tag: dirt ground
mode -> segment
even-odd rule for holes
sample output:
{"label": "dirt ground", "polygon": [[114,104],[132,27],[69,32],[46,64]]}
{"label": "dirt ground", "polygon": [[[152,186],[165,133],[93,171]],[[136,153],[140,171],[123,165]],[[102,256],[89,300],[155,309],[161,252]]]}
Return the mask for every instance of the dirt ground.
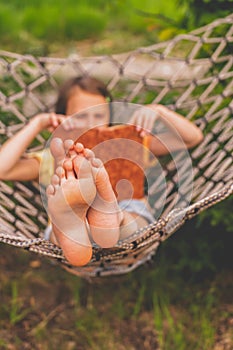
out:
{"label": "dirt ground", "polygon": [[[50,349],[84,350],[89,349],[117,349],[122,350],[145,349],[158,349],[155,330],[153,325],[153,321],[148,313],[144,312],[139,318],[116,317],[112,308],[111,296],[107,299],[100,295],[101,284],[94,285],[70,275],[59,266],[48,260],[39,258],[27,252],[20,252],[14,248],[1,245],[0,270],[1,301],[0,312],[0,349],[16,350],[21,349],[39,350]],[[94,300],[95,287],[99,298],[102,305]]]}
{"label": "dirt ground", "polygon": [[[135,272],[128,276],[116,277],[90,283],[66,272],[58,264],[34,254],[1,244],[0,269],[0,349],[15,350],[57,350],[61,349],[75,350],[180,350],[184,347],[176,348],[161,347],[161,336],[159,342],[159,333],[161,329],[156,330],[153,307],[150,303],[150,293],[153,288],[158,291],[160,287],[163,288],[163,281],[149,281],[145,278],[146,268],[142,268],[139,273]],[[215,285],[219,292],[224,293],[224,298],[220,297],[221,303],[217,305],[219,316],[215,320],[214,344],[210,348],[206,346],[202,348],[190,347],[190,349],[201,350],[233,350],[233,334],[232,277],[231,271],[227,270],[219,276],[215,276]],[[171,310],[174,319],[183,315],[184,310],[179,311],[183,302],[185,308],[186,299],[182,295],[181,302],[173,301]],[[143,290],[140,279],[143,275],[149,289]],[[165,329],[169,327],[166,323],[169,319],[162,325]],[[191,332],[191,328],[189,323],[186,329]],[[140,295],[143,295],[143,302],[140,301]],[[193,293],[187,288],[186,293]]]}

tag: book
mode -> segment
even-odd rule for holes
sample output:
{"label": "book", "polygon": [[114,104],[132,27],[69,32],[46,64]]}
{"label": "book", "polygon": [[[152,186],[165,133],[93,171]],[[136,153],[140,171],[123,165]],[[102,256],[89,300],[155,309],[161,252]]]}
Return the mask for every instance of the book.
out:
{"label": "book", "polygon": [[109,127],[97,127],[89,130],[80,135],[76,141],[82,143],[84,147],[93,150],[97,158],[100,158],[104,165],[108,173],[110,180],[118,201],[132,198],[139,199],[144,197],[145,166],[144,161],[145,149],[143,138],[142,138],[134,125],[116,125]]}

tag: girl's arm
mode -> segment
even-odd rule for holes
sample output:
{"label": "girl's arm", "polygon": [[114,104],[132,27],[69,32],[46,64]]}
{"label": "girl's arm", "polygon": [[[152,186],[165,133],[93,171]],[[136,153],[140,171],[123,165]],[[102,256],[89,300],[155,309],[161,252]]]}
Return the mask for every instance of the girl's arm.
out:
{"label": "girl's arm", "polygon": [[57,127],[59,123],[58,117],[52,113],[44,113],[38,115],[32,119],[30,121],[27,125],[11,138],[3,144],[0,150],[0,180],[13,180],[24,181],[37,179],[39,175],[39,163],[37,159],[29,158],[22,158],[24,153],[33,140],[42,130],[47,129],[51,131]]}
{"label": "girl's arm", "polygon": [[142,130],[142,136],[147,132],[151,132],[153,127],[157,120],[162,121],[169,131],[162,134],[156,135],[148,135],[149,139],[149,144],[150,149],[155,156],[159,156],[164,155],[176,150],[187,148],[191,148],[195,146],[200,143],[203,139],[203,135],[201,130],[194,124],[184,117],[162,105],[154,104],[148,105],[139,112],[135,113],[132,118],[130,122],[136,125],[138,130]]}

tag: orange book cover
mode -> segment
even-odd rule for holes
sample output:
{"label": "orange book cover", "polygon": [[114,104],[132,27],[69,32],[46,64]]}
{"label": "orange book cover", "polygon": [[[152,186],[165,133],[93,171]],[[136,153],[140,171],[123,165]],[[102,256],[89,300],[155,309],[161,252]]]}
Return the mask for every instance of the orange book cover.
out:
{"label": "orange book cover", "polygon": [[118,125],[110,127],[99,127],[91,129],[82,134],[76,141],[83,143],[84,147],[92,149],[97,157],[101,159],[109,175],[110,180],[118,200],[129,199],[133,198],[138,199],[144,197],[144,183],[145,179],[144,168],[144,152],[143,139],[139,134],[134,125]]}

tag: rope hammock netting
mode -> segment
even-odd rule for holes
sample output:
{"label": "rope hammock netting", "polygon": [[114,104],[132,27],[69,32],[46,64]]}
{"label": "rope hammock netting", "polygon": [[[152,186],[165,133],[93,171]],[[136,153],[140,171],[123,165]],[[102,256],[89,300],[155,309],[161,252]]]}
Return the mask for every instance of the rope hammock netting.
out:
{"label": "rope hammock netting", "polygon": [[[166,105],[196,123],[205,136],[203,142],[189,152],[192,160],[193,184],[191,203],[178,207],[176,197],[177,189],[175,168],[180,161],[181,172],[185,173],[186,169],[179,154],[172,159],[167,157],[161,161],[166,180],[166,201],[160,216],[155,222],[134,233],[130,238],[120,241],[112,248],[104,249],[94,245],[92,261],[87,265],[79,268],[70,266],[59,247],[44,239],[44,234],[47,224],[47,215],[42,202],[38,182],[0,182],[0,242],[19,247],[58,260],[64,268],[79,276],[90,277],[125,273],[134,269],[152,258],[160,244],[185,223],[202,211],[225,199],[233,193],[233,120],[232,116],[233,106],[232,98],[233,92],[233,14],[225,18],[217,20],[188,34],[179,35],[170,41],[160,43],[123,54],[97,57],[86,57],[72,56],[68,58],[35,57],[0,51],[0,68],[1,72],[0,89],[0,140],[1,144],[23,127],[29,118],[42,111],[52,111],[56,98],[55,93],[61,82],[68,77],[80,75],[90,75],[104,81],[116,100],[140,104],[157,103]],[[160,196],[161,178],[157,175],[156,166],[148,169],[150,203],[155,214],[159,210],[156,198]],[[46,141],[46,135],[41,133],[30,147],[32,151],[42,149]]]}

